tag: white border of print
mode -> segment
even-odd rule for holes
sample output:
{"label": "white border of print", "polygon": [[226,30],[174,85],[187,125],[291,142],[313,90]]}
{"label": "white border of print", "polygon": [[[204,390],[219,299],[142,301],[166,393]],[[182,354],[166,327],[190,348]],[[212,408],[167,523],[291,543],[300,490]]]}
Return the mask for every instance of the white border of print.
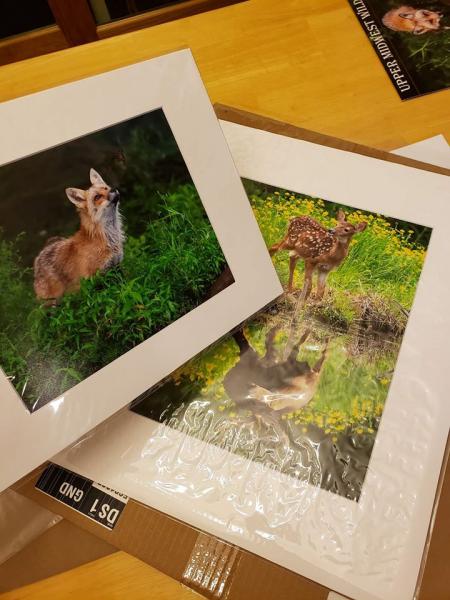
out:
{"label": "white border of print", "polygon": [[0,371],[1,418],[0,423],[0,490],[2,490],[128,404],[183,363],[279,295],[282,291],[225,141],[190,51],[183,50],[73,83],[0,104],[0,129],[3,135],[0,150],[0,165],[10,162],[159,108],[163,109],[233,274],[235,283],[48,404],[30,414],[4,373]]}
{"label": "white border of print", "polygon": [[359,503],[309,485],[199,441],[133,413],[122,414],[98,429],[96,434],[56,457],[55,461],[72,470],[121,491],[131,497],[270,560],[352,598],[360,600],[412,600],[430,520],[450,419],[447,365],[450,334],[450,288],[444,274],[448,272],[450,206],[448,177],[223,122],[222,126],[240,174],[246,178],[434,228],[426,259]]}

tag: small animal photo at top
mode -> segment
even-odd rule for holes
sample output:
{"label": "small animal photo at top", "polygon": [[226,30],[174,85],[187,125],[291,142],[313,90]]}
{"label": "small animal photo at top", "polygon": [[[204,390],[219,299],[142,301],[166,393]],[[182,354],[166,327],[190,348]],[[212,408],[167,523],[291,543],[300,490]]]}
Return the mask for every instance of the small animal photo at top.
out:
{"label": "small animal photo at top", "polygon": [[441,23],[444,16],[443,12],[439,10],[429,10],[415,6],[405,5],[401,5],[387,11],[383,16],[382,21],[385,26],[394,31],[411,33],[415,35],[422,35],[450,28]]}
{"label": "small animal photo at top", "polygon": [[412,310],[432,231],[425,226],[294,191],[277,188],[256,181],[244,180],[251,206],[284,289],[277,301],[223,340],[177,370],[169,381],[134,407],[135,411],[191,435],[313,485],[357,502],[360,496],[406,327]]}
{"label": "small animal photo at top", "polygon": [[[226,267],[224,255],[163,111],[157,110],[0,167],[0,367],[30,410],[35,410],[96,372],[201,304],[224,287],[216,281]],[[226,284],[234,283],[230,272]]]}
{"label": "small animal photo at top", "polygon": [[409,3],[398,0],[363,0],[356,2],[348,0],[370,42],[373,46],[397,91],[402,99],[409,99],[425,94],[447,89],[450,85],[450,0],[413,0]]}

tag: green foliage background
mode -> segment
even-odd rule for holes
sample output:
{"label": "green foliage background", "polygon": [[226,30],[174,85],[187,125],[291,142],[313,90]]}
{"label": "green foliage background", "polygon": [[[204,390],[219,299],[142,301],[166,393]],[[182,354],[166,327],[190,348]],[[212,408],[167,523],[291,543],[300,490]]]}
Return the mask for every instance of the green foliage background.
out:
{"label": "green foliage background", "polygon": [[[63,297],[59,305],[51,308],[39,305],[34,297],[30,259],[22,256],[21,250],[28,248],[26,232],[10,240],[4,232],[0,232],[0,365],[29,407],[36,407],[55,397],[115,359],[194,308],[204,301],[211,285],[224,268],[225,259],[172,135],[165,125],[151,120],[133,124],[121,149],[125,162],[122,167],[120,188],[122,200],[121,205],[127,237],[123,261],[120,266],[82,281],[80,291]],[[108,172],[108,165],[103,165],[102,173]],[[72,233],[78,225],[74,219]]]}

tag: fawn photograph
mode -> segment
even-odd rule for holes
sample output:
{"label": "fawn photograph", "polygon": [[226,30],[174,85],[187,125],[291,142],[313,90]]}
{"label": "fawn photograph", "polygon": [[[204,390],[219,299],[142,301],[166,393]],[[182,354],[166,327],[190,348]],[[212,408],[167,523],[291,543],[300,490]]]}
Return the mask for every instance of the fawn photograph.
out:
{"label": "fawn photograph", "polygon": [[226,266],[225,258],[163,111],[159,109],[0,167],[0,367],[30,410],[38,408],[61,394],[203,303],[215,293],[214,283]]}
{"label": "fawn photograph", "polygon": [[284,289],[283,296],[244,325],[178,369],[166,383],[134,406],[135,412],[307,483],[355,501],[359,499],[404,334],[409,318],[431,235],[431,228],[251,181],[244,180],[250,203]]}
{"label": "fawn photograph", "polygon": [[[445,89],[450,86],[450,0],[413,0],[409,3],[398,0],[350,0],[352,7],[393,81],[397,78],[396,86],[401,98],[409,98]],[[403,75],[409,84],[402,82]]]}

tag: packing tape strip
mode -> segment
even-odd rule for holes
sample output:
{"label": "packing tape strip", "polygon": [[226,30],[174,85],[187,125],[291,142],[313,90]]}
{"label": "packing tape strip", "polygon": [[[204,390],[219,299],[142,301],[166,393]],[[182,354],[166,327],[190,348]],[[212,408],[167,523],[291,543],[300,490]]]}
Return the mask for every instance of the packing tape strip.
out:
{"label": "packing tape strip", "polygon": [[239,562],[240,556],[239,550],[235,547],[206,534],[200,533],[194,546],[182,576],[182,583],[210,598],[226,598],[231,582],[233,575],[237,568]]}

